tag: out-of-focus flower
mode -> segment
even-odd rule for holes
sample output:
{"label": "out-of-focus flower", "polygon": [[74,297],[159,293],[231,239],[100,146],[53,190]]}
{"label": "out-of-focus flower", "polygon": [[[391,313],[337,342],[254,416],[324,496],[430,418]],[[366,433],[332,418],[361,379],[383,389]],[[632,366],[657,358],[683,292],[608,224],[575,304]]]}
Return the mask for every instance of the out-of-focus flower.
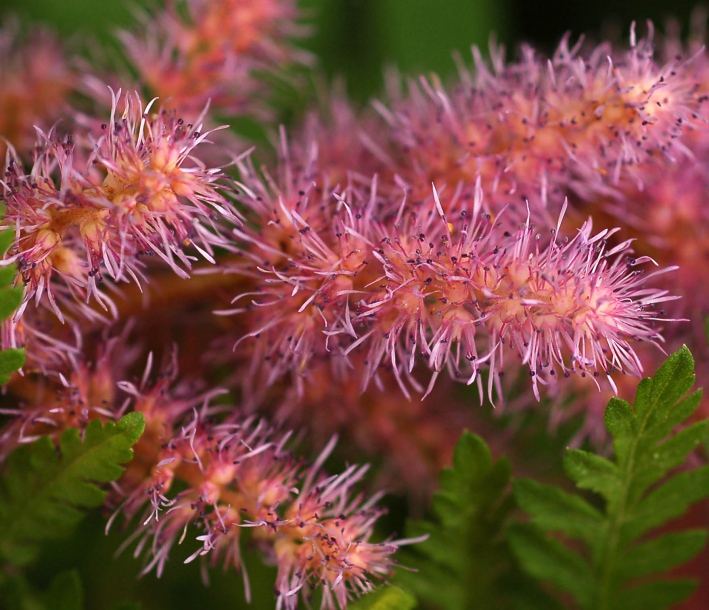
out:
{"label": "out-of-focus flower", "polygon": [[[275,386],[264,400],[259,410],[268,412],[270,419],[304,432],[306,440],[316,446],[323,446],[334,433],[339,436],[338,454],[349,460],[364,459],[377,463],[376,482],[378,488],[406,495],[414,506],[424,506],[437,488],[440,469],[450,465],[456,441],[462,429],[475,429],[479,422],[475,419],[476,413],[467,400],[461,399],[449,379],[440,379],[431,394],[421,401],[407,401],[398,390],[396,378],[384,365],[377,373],[376,382],[361,391],[361,381],[355,373],[367,367],[359,361],[365,354],[352,355],[349,359],[350,366],[334,378],[331,363],[325,360],[314,362],[304,371],[300,385]],[[426,367],[420,366],[416,372],[425,377]]]}
{"label": "out-of-focus flower", "polygon": [[140,83],[182,114],[198,111],[209,102],[218,114],[240,115],[247,113],[263,114],[263,97],[266,93],[263,82],[256,75],[257,71],[273,70],[290,62],[304,59],[305,54],[293,48],[290,39],[303,33],[296,23],[298,12],[293,0],[179,0],[170,2],[159,12],[147,16],[139,34],[125,33],[122,38],[126,52],[139,76]]}
{"label": "out-of-focus flower", "polygon": [[430,183],[454,189],[461,185],[471,188],[479,178],[489,205],[494,213],[514,202],[519,213],[513,220],[524,218],[524,201],[528,201],[535,221],[552,225],[566,196],[585,200],[614,191],[622,178],[641,184],[661,167],[690,158],[692,142],[707,129],[705,109],[709,84],[706,78],[707,55],[703,50],[686,59],[679,56],[659,64],[654,52],[652,29],[647,38],[637,41],[632,30],[630,50],[619,51],[606,43],[586,53],[581,42],[572,47],[566,37],[551,59],[546,60],[529,47],[523,47],[521,60],[506,64],[503,49],[492,48],[489,67],[475,49],[475,71],[461,67],[459,83],[445,87],[436,78],[411,81],[405,94],[393,91],[391,103],[376,105],[392,129],[387,155],[395,161],[389,169],[408,185],[414,200],[428,197]]}
{"label": "out-of-focus flower", "polygon": [[[74,346],[62,342],[60,332],[53,328],[47,329],[39,322],[36,328],[29,329],[30,338],[25,344],[31,357],[24,367],[25,374],[11,381],[4,407],[0,412],[8,418],[0,432],[0,460],[7,456],[18,444],[31,442],[41,437],[48,436],[57,442],[63,431],[69,428],[84,429],[91,419],[113,420],[117,414],[120,403],[116,380],[126,374],[140,350],[130,346],[126,340],[130,325],[126,327],[122,335],[108,338],[105,328],[100,339],[87,336],[87,343],[96,343],[89,346],[81,344],[82,338],[77,329],[73,329],[77,335]],[[36,349],[38,343],[49,343],[56,351],[47,355]],[[25,316],[17,323],[22,327],[29,316]],[[85,352],[94,347],[95,352],[91,357]],[[28,331],[24,328],[16,333],[21,336]],[[60,330],[71,329],[71,325],[63,325]],[[32,311],[49,313],[45,308]]]}
{"label": "out-of-focus flower", "polygon": [[636,266],[651,259],[629,257],[630,241],[608,245],[614,231],[604,230],[593,236],[589,220],[571,241],[558,236],[563,210],[555,227],[542,237],[529,218],[511,232],[509,224],[485,211],[480,177],[473,195],[462,185],[411,203],[379,197],[376,178],[368,191],[350,187],[338,195],[321,186],[305,172],[292,175],[287,157],[282,183],[264,182],[256,173],[244,167],[241,197],[250,220],[235,230],[238,251],[253,263],[232,269],[255,279],[255,289],[236,298],[238,307],[228,312],[245,315],[247,330],[237,344],[251,355],[248,380],[259,379],[266,388],[287,374],[296,381],[319,360],[328,360],[336,377],[349,374],[348,355],[365,351],[364,370],[358,372],[365,388],[383,363],[393,370],[405,394],[410,386],[421,389],[411,373],[418,358],[424,358],[432,372],[429,391],[440,371],[447,368],[453,377],[479,383],[482,400],[481,367],[488,367],[487,394],[491,400],[504,367],[505,351],[512,351],[529,368],[536,397],[539,385],[556,375],[607,376],[611,385],[614,371],[639,375],[643,369],[630,344],[630,340],[660,341],[654,323],[664,317],[658,305],[674,298],[664,290],[647,287]]}
{"label": "out-of-focus flower", "polygon": [[[28,158],[36,142],[35,126],[48,130],[58,119],[66,116],[68,109],[67,99],[79,79],[70,66],[61,45],[51,32],[42,28],[36,28],[26,33],[22,32],[19,23],[9,19],[0,30],[0,124],[0,136],[10,143],[21,156]],[[6,150],[5,141],[0,141],[0,158],[4,159]]]}

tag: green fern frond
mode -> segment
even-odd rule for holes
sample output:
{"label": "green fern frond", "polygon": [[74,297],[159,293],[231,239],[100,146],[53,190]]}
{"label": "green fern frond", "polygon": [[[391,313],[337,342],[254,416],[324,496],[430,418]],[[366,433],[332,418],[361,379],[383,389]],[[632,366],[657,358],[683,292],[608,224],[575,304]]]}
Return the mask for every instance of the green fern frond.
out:
{"label": "green fern frond", "polygon": [[[514,482],[514,493],[517,503],[531,516],[531,524],[517,525],[510,530],[510,543],[521,563],[530,575],[554,585],[571,596],[580,608],[598,610],[660,609],[682,600],[691,593],[695,584],[686,580],[657,579],[656,576],[685,562],[700,551],[708,538],[705,529],[669,533],[650,539],[642,538],[651,530],[684,513],[690,504],[709,496],[709,465],[687,470],[666,479],[709,434],[709,421],[700,421],[676,431],[695,411],[701,399],[701,390],[686,395],[694,384],[694,361],[688,349],[684,347],[669,358],[654,377],[640,381],[633,407],[617,397],[609,401],[605,415],[606,427],[612,436],[615,456],[612,460],[581,450],[568,450],[563,461],[566,472],[579,488],[595,492],[604,500],[602,509],[579,495],[526,479]],[[585,552],[577,552],[556,537],[548,537],[551,531],[584,542]]]}
{"label": "green fern frond", "polygon": [[395,583],[412,592],[428,607],[450,610],[468,610],[472,608],[516,608],[553,610],[561,607],[520,570],[504,538],[504,531],[515,505],[509,490],[511,475],[510,463],[504,458],[493,461],[490,451],[482,439],[465,431],[456,445],[452,468],[443,470],[440,479],[441,488],[432,501],[436,522],[422,521],[411,523],[407,529],[407,535],[413,537],[428,535],[428,539],[414,546],[411,551],[401,554],[400,564],[415,571],[398,570]]}
{"label": "green fern frond", "polygon": [[[14,285],[18,271],[16,265],[0,267],[0,323],[12,315],[21,304],[23,296],[23,287]],[[25,349],[8,349],[0,352],[0,385],[6,384],[10,378],[10,374],[18,370],[25,364]],[[0,253],[4,254],[11,244],[14,238],[14,232],[10,230],[0,231]],[[0,219],[3,213],[0,209]]]}
{"label": "green fern frond", "polygon": [[357,601],[349,605],[350,610],[411,610],[416,607],[416,600],[409,594],[397,587],[393,586],[383,586],[368,594]]}
{"label": "green fern frond", "polygon": [[46,437],[17,449],[9,456],[4,475],[0,480],[0,557],[15,563],[25,562],[33,556],[34,544],[42,540],[62,537],[70,532],[73,527],[83,516],[84,509],[100,506],[107,495],[96,485],[116,480],[124,470],[121,465],[132,458],[132,447],[144,430],[144,421],[141,413],[129,413],[116,423],[110,422],[102,426],[100,419],[90,422],[81,438],[78,429],[64,431],[58,448]]}

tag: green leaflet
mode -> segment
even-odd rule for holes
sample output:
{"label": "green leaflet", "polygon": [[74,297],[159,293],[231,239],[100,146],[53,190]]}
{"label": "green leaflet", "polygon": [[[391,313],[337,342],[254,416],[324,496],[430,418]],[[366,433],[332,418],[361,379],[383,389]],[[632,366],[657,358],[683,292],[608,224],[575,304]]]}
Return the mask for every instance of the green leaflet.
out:
{"label": "green leaflet", "polygon": [[[84,591],[80,573],[74,569],[57,573],[50,582],[47,590],[36,590],[21,572],[0,571],[0,607],[4,610],[81,610],[85,609],[84,600]],[[122,601],[110,606],[111,610],[141,610],[141,604],[136,602]]]}
{"label": "green leaflet", "polygon": [[20,572],[12,573],[8,571],[0,571],[0,606],[5,610],[84,610],[83,589],[79,573],[75,569],[58,573],[51,581],[47,591],[36,591]]}
{"label": "green leaflet", "polygon": [[25,359],[25,349],[8,349],[6,350],[0,351],[0,385],[3,385],[8,382],[10,378],[10,374],[16,371],[24,365]]}
{"label": "green leaflet", "polygon": [[[0,322],[10,317],[21,304],[23,296],[23,286],[13,286],[17,272],[16,264],[11,266],[0,267]],[[24,349],[9,349],[0,352],[0,385],[6,384],[10,378],[10,374],[18,370],[24,365],[25,355]],[[5,253],[14,239],[14,231],[6,230],[0,233],[0,253]]]}
{"label": "green leaflet", "polygon": [[[668,358],[653,378],[640,381],[633,407],[617,397],[609,401],[605,415],[606,426],[613,438],[615,457],[611,460],[581,450],[568,450],[563,461],[566,472],[579,488],[592,491],[602,497],[605,506],[601,510],[580,495],[568,493],[554,486],[523,479],[513,483],[516,502],[530,515],[530,523],[517,525],[510,529],[510,545],[527,573],[552,584],[572,597],[579,608],[590,610],[619,610],[665,608],[684,599],[693,589],[693,583],[686,580],[657,579],[656,577],[692,558],[706,544],[707,532],[703,530],[675,531],[649,539],[638,539],[651,530],[684,513],[689,505],[709,495],[709,465],[687,470],[666,478],[671,471],[685,462],[687,455],[706,439],[709,432],[708,421],[698,422],[675,431],[677,427],[693,414],[701,399],[701,390],[687,395],[694,383],[694,361],[688,349],[684,347]],[[550,531],[584,542],[584,553],[573,549],[556,537],[548,537]]]}
{"label": "green leaflet", "polygon": [[416,607],[416,600],[409,594],[395,586],[383,586],[354,603],[347,606],[351,610],[411,610]]}
{"label": "green leaflet", "polygon": [[100,420],[91,421],[85,430],[83,442],[77,429],[69,429],[62,434],[59,447],[55,448],[50,439],[46,437],[17,449],[9,456],[4,475],[0,480],[0,557],[15,563],[22,563],[32,558],[35,543],[45,539],[63,537],[83,517],[83,509],[101,506],[106,495],[96,484],[116,480],[124,470],[120,465],[132,459],[132,448],[144,429],[144,421],[141,413],[129,413],[116,423],[109,422],[102,426]]}
{"label": "green leaflet", "polygon": [[398,570],[394,582],[414,594],[427,607],[455,610],[468,610],[472,608],[511,608],[549,610],[561,607],[520,571],[504,537],[504,532],[514,505],[509,489],[511,473],[508,461],[504,457],[494,462],[485,441],[465,431],[456,445],[452,468],[443,470],[440,479],[441,490],[434,497],[433,506],[436,522],[410,522],[406,535],[413,537],[428,535],[428,539],[401,553],[399,559],[400,565],[417,571]]}

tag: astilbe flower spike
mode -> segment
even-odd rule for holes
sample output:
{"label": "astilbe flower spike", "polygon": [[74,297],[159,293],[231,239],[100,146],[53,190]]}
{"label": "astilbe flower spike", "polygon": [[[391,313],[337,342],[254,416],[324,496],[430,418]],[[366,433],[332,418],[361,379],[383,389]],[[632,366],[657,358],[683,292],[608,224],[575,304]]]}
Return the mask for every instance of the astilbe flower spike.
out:
{"label": "astilbe flower spike", "polygon": [[530,370],[535,396],[550,376],[575,374],[610,377],[616,371],[639,375],[643,369],[631,346],[630,340],[661,341],[653,324],[663,316],[656,306],[673,298],[668,291],[645,286],[646,280],[671,268],[640,278],[634,266],[652,261],[646,257],[631,259],[629,240],[615,246],[605,245],[615,232],[604,230],[593,236],[590,219],[568,243],[557,236],[566,206],[548,237],[540,238],[530,218],[512,232],[502,213],[494,217],[484,209],[480,177],[473,196],[463,185],[440,192],[434,187],[429,199],[409,204],[405,198],[398,206],[378,196],[376,179],[366,194],[359,188],[346,188],[341,195],[301,176],[305,186],[296,192],[298,182],[287,170],[282,192],[278,185],[265,186],[254,172],[246,172],[242,200],[253,217],[235,232],[242,255],[255,262],[241,271],[258,280],[254,291],[240,297],[248,304],[230,312],[244,314],[250,327],[239,341],[239,346],[255,345],[249,379],[260,371],[266,386],[290,371],[297,384],[311,362],[326,357],[338,375],[347,370],[347,357],[356,350],[366,352],[364,371],[359,371],[365,388],[383,363],[394,371],[406,395],[409,387],[423,391],[412,374],[417,357],[423,356],[432,372],[429,390],[442,369],[481,387],[480,366],[489,367],[487,395],[492,399],[498,374],[503,372],[505,346],[514,350]]}
{"label": "astilbe flower spike", "polygon": [[276,585],[277,608],[296,610],[300,598],[309,600],[316,588],[322,589],[322,610],[346,609],[349,600],[373,589],[373,580],[385,580],[395,564],[392,556],[405,541],[371,542],[375,522],[385,511],[377,506],[381,493],[367,495],[354,489],[362,483],[368,466],[349,466],[339,475],[327,476],[322,467],[336,444],[333,437],[311,465],[286,448],[293,434],[276,429],[263,419],[242,417],[239,410],[227,406],[210,404],[224,390],[204,388],[204,384],[179,376],[176,349],[158,375],[154,375],[152,353],[141,377],[135,381],[117,381],[134,362],[138,349],[129,345],[127,327],[121,335],[100,341],[95,363],[65,361],[64,373],[20,377],[12,386],[17,399],[32,399],[32,406],[1,410],[11,421],[0,433],[0,455],[5,456],[18,445],[46,436],[57,443],[63,431],[71,427],[84,430],[90,420],[115,421],[130,410],[142,413],[146,429],[134,448],[134,456],[120,480],[114,484],[106,503],[115,510],[107,528],[122,514],[128,523],[139,516],[137,530],[125,541],[125,547],[138,538],[135,555],[145,555],[144,573],[154,570],[161,575],[174,548],[184,543],[194,529],[196,544],[186,552],[185,563],[201,558],[213,564],[243,570],[248,593],[248,581],[241,552],[245,536],[267,562],[278,565]]}
{"label": "astilbe flower spike", "polygon": [[[65,306],[87,302],[92,296],[106,308],[113,309],[112,300],[97,289],[105,273],[116,282],[140,279],[143,275],[142,255],[158,255],[181,277],[188,276],[182,267],[190,267],[192,258],[183,251],[192,246],[206,259],[212,261],[213,247],[223,242],[213,218],[217,215],[236,221],[237,217],[226,209],[218,183],[220,170],[201,163],[194,149],[208,141],[209,132],[201,133],[201,123],[185,124],[171,111],[151,111],[152,103],[145,107],[138,96],[125,95],[122,106],[120,92],[114,95],[110,125],[103,123],[103,133],[87,151],[84,141],[59,140],[52,130],[47,135],[40,131],[40,144],[32,170],[26,175],[18,158],[11,155],[3,184],[7,209],[5,223],[16,230],[16,242],[2,265],[17,263],[27,288],[24,303],[16,319],[32,299],[38,304],[45,294],[56,314],[62,319],[62,308],[57,304],[55,295],[60,295]],[[91,316],[89,309],[84,307],[81,314]]]}
{"label": "astilbe flower spike", "polygon": [[613,232],[603,231],[594,236],[590,219],[572,240],[562,241],[557,236],[563,213],[549,243],[540,246],[541,237],[529,220],[508,239],[486,213],[480,211],[480,190],[472,213],[462,214],[463,223],[449,223],[434,189],[437,213],[403,230],[398,228],[386,238],[378,256],[384,268],[385,292],[362,307],[360,318],[371,318],[369,358],[371,367],[386,354],[395,370],[412,371],[414,354],[420,351],[433,371],[432,383],[438,372],[447,367],[454,377],[468,377],[468,384],[479,380],[479,365],[489,366],[488,395],[491,399],[496,377],[503,372],[505,347],[517,353],[531,373],[535,395],[539,399],[538,384],[557,374],[606,375],[612,385],[611,374],[617,371],[640,376],[643,367],[628,341],[632,339],[656,342],[662,339],[652,325],[663,316],[654,309],[660,303],[677,298],[663,290],[645,287],[645,280],[632,268],[651,259],[628,257],[630,242],[625,242],[606,250],[606,241]]}
{"label": "astilbe flower spike", "polygon": [[[140,383],[120,382],[119,387],[131,396],[130,406],[123,406],[144,414],[147,429],[134,449],[136,455],[113,493],[112,502],[119,505],[114,517],[122,512],[129,518],[142,513],[140,527],[125,543],[139,539],[135,553],[148,555],[143,573],[155,569],[160,575],[173,548],[183,542],[190,527],[197,527],[199,545],[185,561],[208,556],[212,562],[244,569],[240,546],[246,529],[257,548],[279,568],[276,585],[277,608],[296,609],[299,595],[307,599],[314,587],[323,586],[321,609],[345,608],[349,599],[373,589],[371,578],[384,579],[393,566],[392,554],[406,541],[370,543],[375,521],[384,511],[375,506],[381,494],[368,497],[353,493],[354,486],[361,482],[367,467],[350,466],[342,474],[328,477],[322,473],[322,465],[334,447],[334,438],[310,467],[284,448],[291,435],[279,432],[260,419],[240,419],[238,412],[227,408],[208,405],[216,390],[191,397],[173,386],[177,373],[174,363],[154,384],[150,380],[150,362]],[[186,488],[173,495],[171,489],[178,480]]]}
{"label": "astilbe flower spike", "polygon": [[692,144],[707,127],[705,107],[707,101],[706,54],[701,50],[686,60],[678,56],[659,64],[655,56],[652,28],[646,38],[637,41],[633,28],[630,49],[620,51],[606,43],[588,51],[582,41],[573,46],[564,38],[552,58],[546,60],[530,47],[523,47],[520,61],[505,63],[503,48],[493,48],[489,65],[474,48],[475,70],[461,66],[459,82],[445,86],[437,78],[411,80],[403,93],[391,84],[390,102],[378,102],[377,107],[390,128],[386,153],[392,161],[387,171],[407,185],[414,200],[427,197],[430,183],[455,189],[460,183],[470,189],[480,177],[490,209],[495,212],[517,202],[511,221],[524,221],[525,209],[518,204],[528,199],[534,221],[552,226],[566,195],[581,200],[612,194],[624,179],[640,186],[657,169],[692,158]]}

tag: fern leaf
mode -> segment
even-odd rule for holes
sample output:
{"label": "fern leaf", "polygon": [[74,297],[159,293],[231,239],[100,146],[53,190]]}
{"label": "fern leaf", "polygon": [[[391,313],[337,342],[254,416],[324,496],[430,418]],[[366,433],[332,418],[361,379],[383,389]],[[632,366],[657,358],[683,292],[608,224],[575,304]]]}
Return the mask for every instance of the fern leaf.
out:
{"label": "fern leaf", "polygon": [[[13,286],[18,272],[16,264],[11,266],[0,267],[0,322],[10,317],[21,304],[24,291],[22,286]],[[25,349],[9,349],[0,352],[0,385],[6,384],[10,379],[10,374],[18,370],[25,364]],[[14,231],[0,231],[0,254],[5,253],[14,239]]]}
{"label": "fern leaf", "polygon": [[10,374],[20,369],[24,365],[25,359],[25,349],[10,349],[0,351],[0,385],[3,385],[8,382],[10,378]]}
{"label": "fern leaf", "polygon": [[591,575],[591,567],[584,558],[570,549],[560,541],[555,539],[546,537],[542,529],[531,524],[516,524],[510,528],[508,535],[510,543],[518,554],[525,570],[537,579],[550,583],[574,597],[582,607],[588,607],[593,597],[594,584]]}
{"label": "fern leaf", "polygon": [[428,539],[418,544],[400,558],[401,564],[416,571],[398,570],[395,583],[414,593],[419,601],[428,607],[450,610],[467,610],[471,608],[525,608],[530,610],[559,608],[555,601],[520,571],[503,535],[514,505],[509,490],[511,473],[509,462],[503,458],[494,462],[486,444],[479,437],[464,431],[455,449],[452,468],[443,470],[440,479],[441,490],[434,497],[433,506],[436,522],[411,522],[407,529],[407,536],[429,535]]}
{"label": "fern leaf", "polygon": [[[693,414],[701,400],[701,390],[685,397],[694,383],[694,360],[685,346],[670,357],[654,377],[640,381],[633,406],[618,398],[610,400],[605,415],[606,426],[613,438],[615,458],[611,460],[580,450],[568,450],[564,462],[565,470],[579,488],[594,491],[606,502],[602,511],[580,495],[567,493],[551,485],[544,485],[528,480],[515,481],[514,488],[515,501],[531,516],[531,523],[517,526],[510,533],[510,543],[520,562],[528,573],[570,594],[581,608],[589,610],[628,610],[632,608],[663,608],[686,597],[693,590],[688,581],[666,579],[640,583],[638,579],[657,576],[685,562],[699,552],[706,542],[707,532],[700,530],[670,533],[648,540],[639,540],[640,536],[684,513],[691,503],[709,496],[709,465],[679,473],[662,482],[709,434],[708,421],[700,421],[675,432],[676,427]],[[551,531],[585,542],[584,552],[573,549],[557,537],[548,537]]]}
{"label": "fern leaf", "polygon": [[411,610],[416,607],[416,599],[398,587],[392,586],[384,586],[363,597],[356,602],[348,605],[351,610]]}
{"label": "fern leaf", "polygon": [[8,459],[5,475],[0,481],[0,556],[14,562],[28,559],[35,543],[45,539],[63,537],[82,518],[84,509],[100,506],[106,495],[96,484],[116,480],[124,469],[119,465],[130,460],[132,456],[131,448],[140,436],[145,425],[141,413],[130,413],[116,423],[109,422],[102,426],[100,420],[89,422],[82,440],[77,429],[69,429],[62,434],[58,449],[46,437],[15,450]]}

